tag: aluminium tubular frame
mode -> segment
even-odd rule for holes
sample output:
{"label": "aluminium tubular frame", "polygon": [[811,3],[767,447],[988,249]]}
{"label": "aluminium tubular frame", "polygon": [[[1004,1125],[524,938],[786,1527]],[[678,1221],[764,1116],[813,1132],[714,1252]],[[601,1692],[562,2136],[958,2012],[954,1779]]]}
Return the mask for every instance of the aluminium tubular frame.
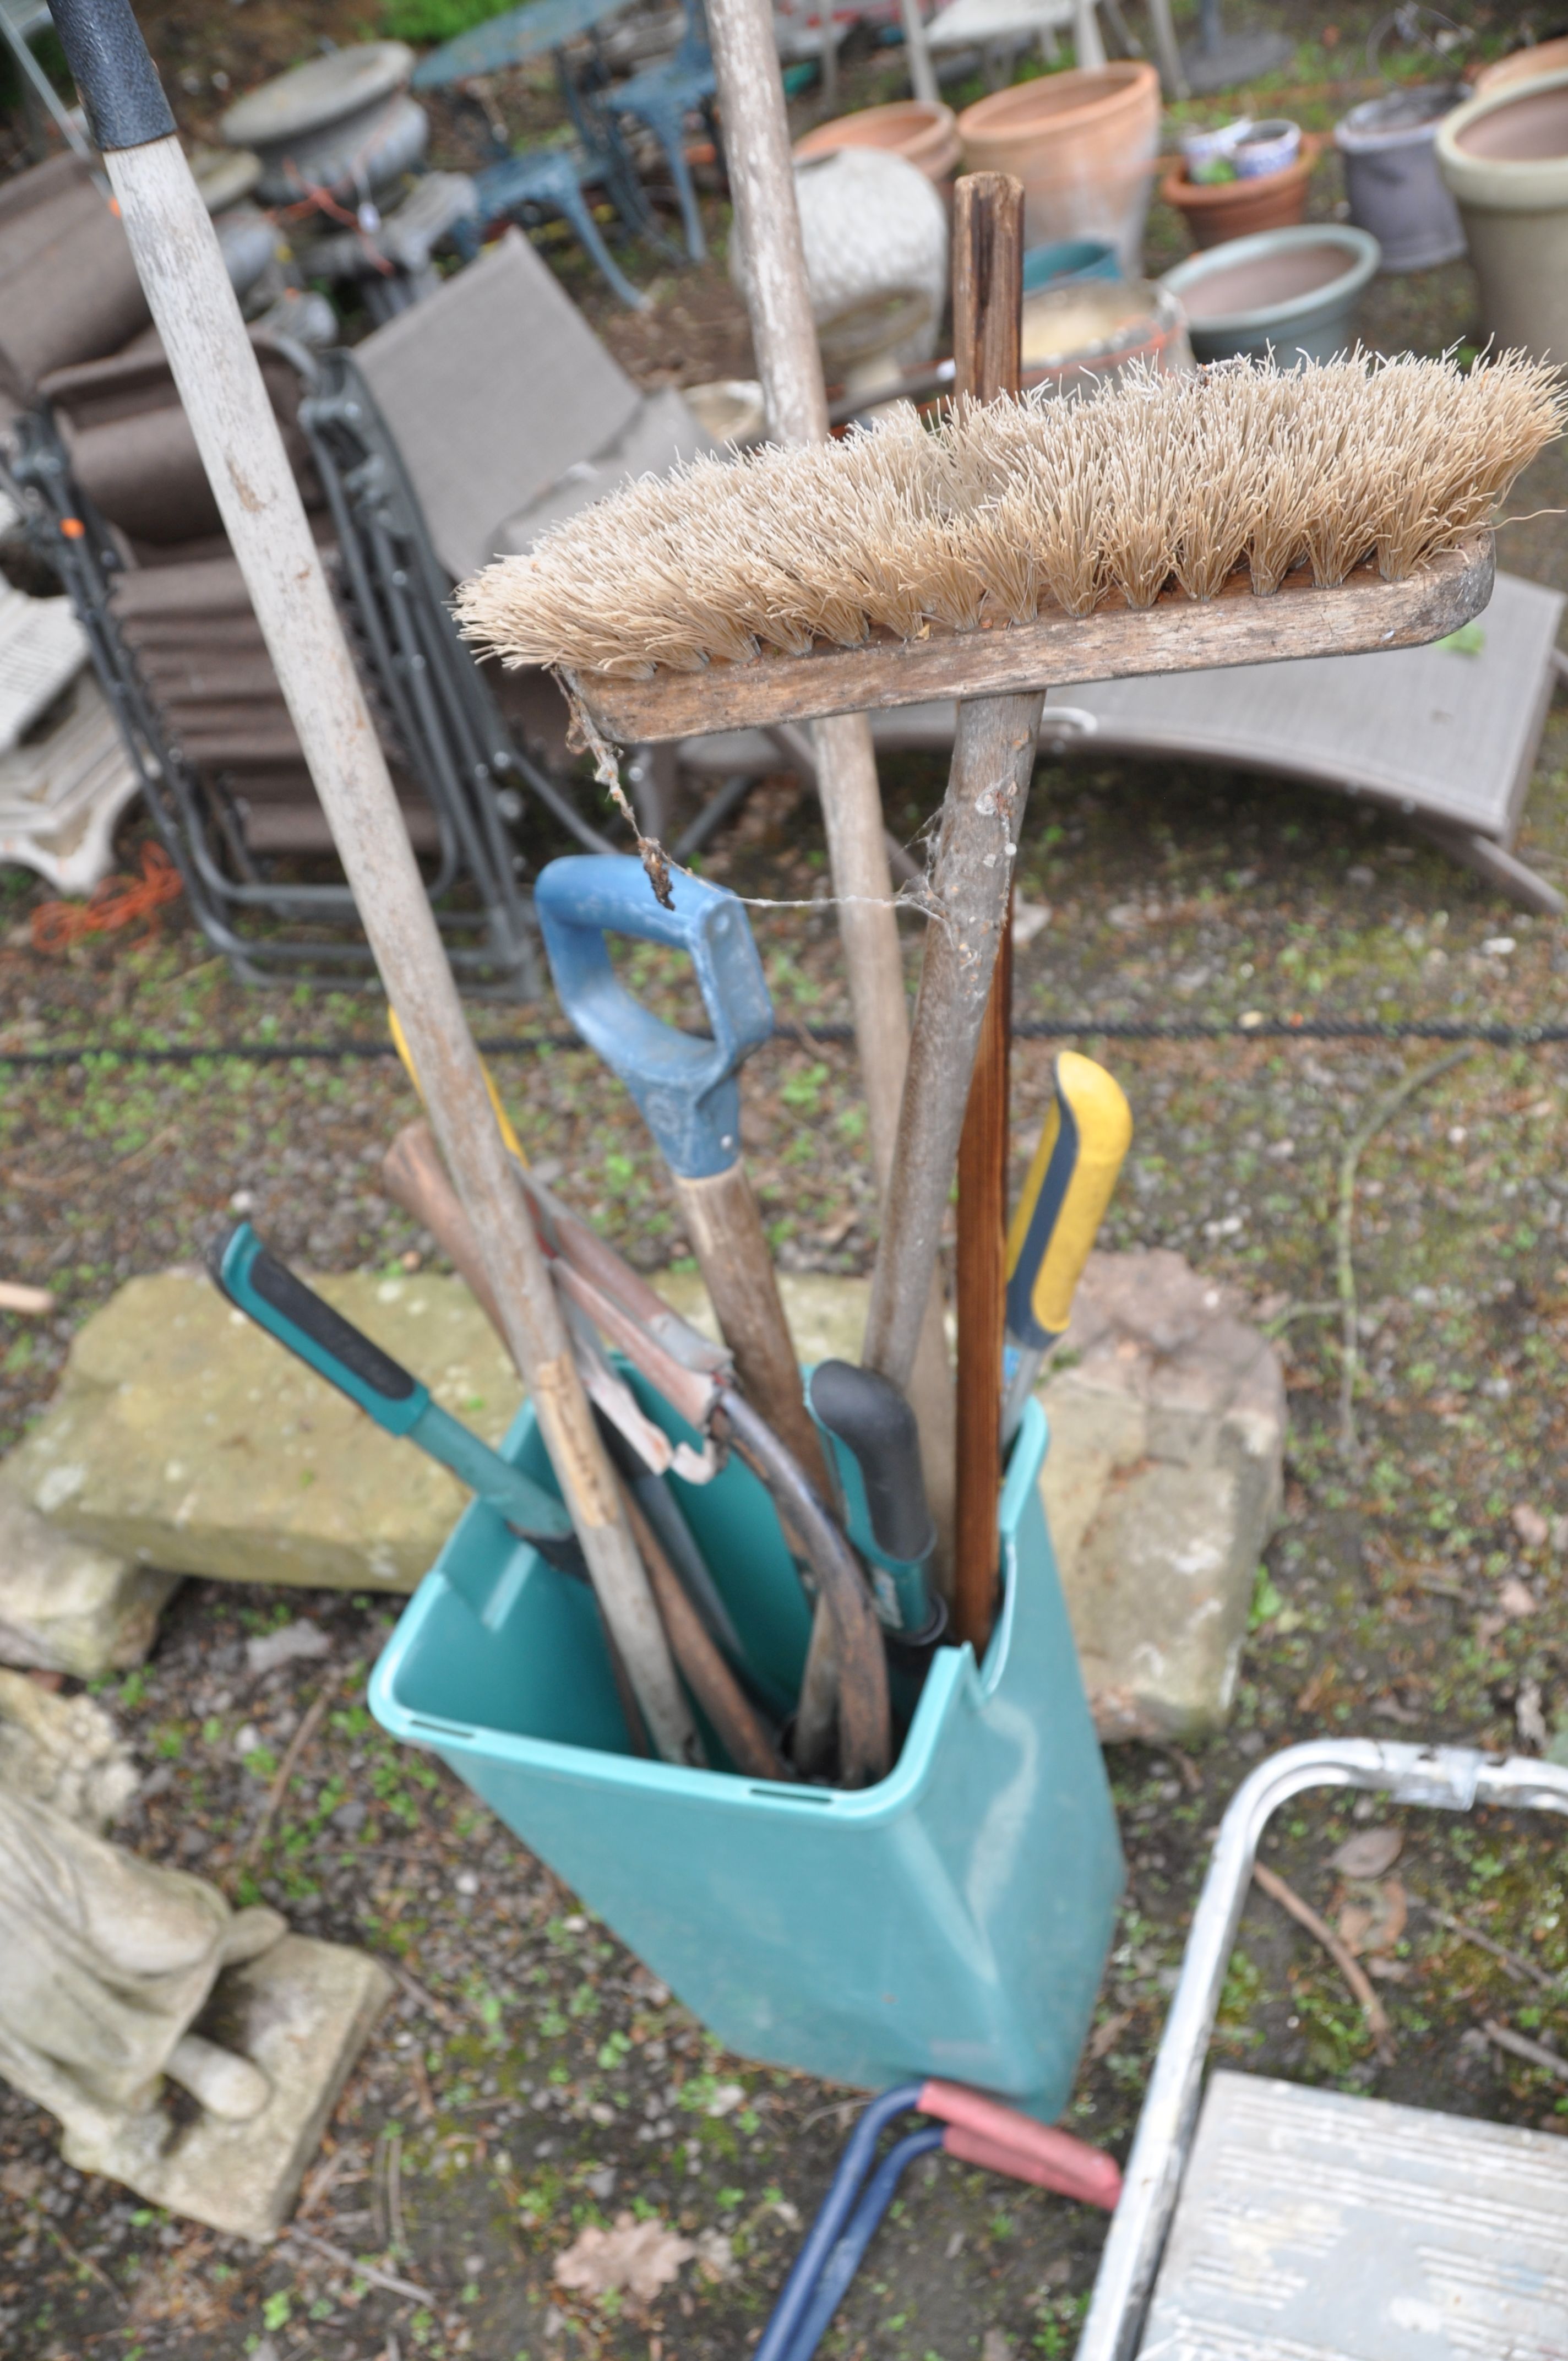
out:
{"label": "aluminium tubular frame", "polygon": [[1395,1803],[1464,1812],[1480,1806],[1568,1814],[1568,1770],[1541,1760],[1489,1755],[1468,1748],[1353,1739],[1324,1739],[1288,1747],[1260,1763],[1240,1786],[1224,1814],[1187,1943],[1180,1972],[1125,2170],[1123,2194],[1107,2237],[1075,2361],[1131,2361],[1142,2329],[1194,2136],[1208,2048],[1262,1832],[1275,1813],[1295,1795],[1314,1788],[1348,1788],[1383,1794]]}

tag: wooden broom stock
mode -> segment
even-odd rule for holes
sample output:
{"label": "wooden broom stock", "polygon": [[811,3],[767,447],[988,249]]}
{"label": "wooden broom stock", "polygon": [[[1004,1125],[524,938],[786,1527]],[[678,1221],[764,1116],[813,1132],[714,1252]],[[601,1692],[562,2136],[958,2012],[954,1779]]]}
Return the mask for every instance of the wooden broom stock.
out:
{"label": "wooden broom stock", "polygon": [[[900,1114],[895,1167],[873,1279],[863,1359],[899,1385],[907,1387],[934,1268],[995,970],[1007,930],[1017,837],[1033,771],[1043,691],[960,700],[952,763],[931,874],[933,903]],[[1001,390],[983,375],[1005,360],[1009,336],[1015,378],[1021,248],[1016,211],[1022,190],[1002,176],[981,175],[959,182],[955,213],[956,349],[974,391]],[[975,1306],[988,1323],[1001,1265],[988,1282],[992,1222],[999,1218],[1000,1183],[987,1180],[990,1196],[973,1269],[982,1274]],[[1000,1326],[996,1327],[994,1366],[968,1380],[1000,1406]],[[982,1099],[991,1106],[1000,1087],[1005,1157],[1005,1082],[991,1060]],[[981,1473],[993,1491],[990,1518],[992,1568],[994,1572],[994,1446]],[[976,1122],[976,1142],[996,1127],[994,1106]],[[978,1331],[970,1319],[973,1369],[980,1371]],[[962,1626],[961,1636],[978,1637],[984,1617]],[[997,1169],[993,1146],[986,1170]]]}
{"label": "wooden broom stock", "polygon": [[[765,394],[770,431],[782,444],[799,445],[828,438],[828,419],[820,354],[810,308],[781,72],[769,0],[708,0],[707,13],[726,135],[726,154],[737,224],[749,267],[748,300],[757,366]],[[863,713],[836,716],[813,725],[817,779],[848,978],[874,1175],[884,1199],[891,1184],[909,1039],[909,1019],[870,720]],[[939,1279],[934,1269],[927,1278],[922,1326],[905,1381],[919,1426],[928,1496],[943,1544],[938,1574],[943,1579],[950,1554],[954,1457],[953,1401]]]}
{"label": "wooden broom stock", "polygon": [[546,1271],[497,1133],[470,1034],[375,730],[222,254],[128,0],[51,0],[52,13],[102,153],[138,275],[382,979],[407,1036],[511,1347],[526,1382],[598,1597],[659,1752],[671,1762],[698,1759],[696,1733],[575,1365]]}
{"label": "wooden broom stock", "polygon": [[[997,1565],[1005,1307],[1005,1259],[1012,979],[1012,896],[1008,897],[959,1149],[956,1284],[958,1383],[952,1631],[982,1656],[990,1633]],[[952,280],[956,393],[987,401],[1019,390],[1024,235],[1022,185],[1005,175],[963,177],[955,191]]]}

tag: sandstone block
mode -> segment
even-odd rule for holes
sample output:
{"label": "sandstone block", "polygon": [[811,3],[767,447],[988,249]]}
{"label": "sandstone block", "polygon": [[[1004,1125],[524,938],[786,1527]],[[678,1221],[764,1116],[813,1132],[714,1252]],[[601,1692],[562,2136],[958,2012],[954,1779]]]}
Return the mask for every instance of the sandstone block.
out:
{"label": "sandstone block", "polygon": [[[44,1417],[4,1466],[12,1496],[75,1542],[141,1568],[259,1582],[410,1592],[428,1568],[469,1495],[429,1456],[384,1433],[344,1397],[227,1303],[203,1273],[174,1271],[130,1281],[76,1335],[60,1390]],[[433,1275],[389,1279],[356,1273],[316,1281],[322,1295],[429,1385],[437,1400],[492,1443],[499,1440],[521,1402],[521,1389],[504,1349],[459,1280]]]}
{"label": "sandstone block", "polygon": [[1234,1690],[1260,1552],[1279,1512],[1287,1403],[1279,1364],[1268,1342],[1177,1253],[1162,1249],[1090,1257],[1058,1361],[1040,1392],[1052,1433],[1041,1485],[1086,1685],[1102,1736],[1190,1737],[1223,1725]]}

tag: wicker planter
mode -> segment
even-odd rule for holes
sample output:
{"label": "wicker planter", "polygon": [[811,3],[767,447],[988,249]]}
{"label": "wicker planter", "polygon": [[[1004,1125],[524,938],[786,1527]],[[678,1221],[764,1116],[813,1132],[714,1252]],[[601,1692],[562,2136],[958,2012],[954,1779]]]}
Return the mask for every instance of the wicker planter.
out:
{"label": "wicker planter", "polygon": [[1187,178],[1185,164],[1164,180],[1160,188],[1163,199],[1183,214],[1195,246],[1202,249],[1269,230],[1297,225],[1304,220],[1309,181],[1324,143],[1319,135],[1304,133],[1299,155],[1294,163],[1276,174],[1212,184],[1195,183]]}

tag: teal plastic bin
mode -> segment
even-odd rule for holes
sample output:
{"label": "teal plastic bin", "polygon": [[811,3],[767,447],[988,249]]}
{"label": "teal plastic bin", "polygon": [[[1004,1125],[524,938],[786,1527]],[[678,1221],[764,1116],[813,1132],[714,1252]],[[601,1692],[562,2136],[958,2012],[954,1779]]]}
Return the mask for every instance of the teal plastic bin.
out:
{"label": "teal plastic bin", "polygon": [[[1011,1455],[1001,1507],[1005,1599],[982,1667],[968,1647],[938,1650],[894,1770],[877,1785],[853,1794],[669,1766],[631,1755],[589,1594],[515,1540],[490,1509],[472,1505],[405,1612],[371,1676],[370,1707],[389,1732],[438,1753],[733,2051],[866,2088],[933,2075],[981,2085],[1049,2121],[1066,2103],[1110,1942],[1124,1873],[1111,1797],[1082,1686],[1037,1486],[1048,1438],[1043,1412],[1031,1404]],[[807,1612],[766,1492],[735,1457],[710,1486],[677,1488],[693,1532],[753,1661],[794,1693],[806,1651]],[[526,1410],[504,1446],[530,1473],[548,1482],[548,1460]],[[488,1598],[481,1621],[445,1578],[448,1566]],[[644,1405],[681,1433],[656,1397]]]}

